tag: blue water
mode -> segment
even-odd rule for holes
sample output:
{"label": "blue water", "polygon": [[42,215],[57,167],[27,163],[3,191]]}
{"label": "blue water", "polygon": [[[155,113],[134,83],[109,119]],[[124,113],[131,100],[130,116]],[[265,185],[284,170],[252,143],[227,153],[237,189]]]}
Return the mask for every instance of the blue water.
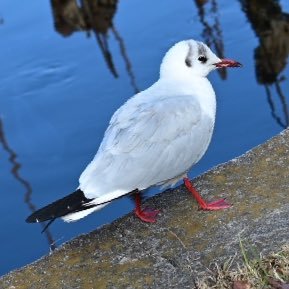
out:
{"label": "blue water", "polygon": [[[157,80],[161,59],[168,48],[177,41],[189,38],[204,40],[217,39],[224,47],[224,56],[243,62],[244,68],[228,70],[226,80],[215,71],[210,77],[218,97],[218,109],[215,133],[207,154],[189,175],[193,177],[218,164],[240,155],[279,132],[289,124],[283,111],[289,96],[289,69],[286,63],[289,51],[288,21],[289,1],[263,1],[264,5],[275,3],[282,17],[268,17],[280,31],[279,37],[286,42],[284,55],[275,49],[272,57],[273,65],[279,67],[274,80],[269,83],[259,83],[256,78],[254,52],[265,35],[272,33],[258,28],[252,19],[258,19],[257,15],[250,17],[240,7],[249,1],[217,1],[133,0],[119,1],[112,19],[113,27],[105,27],[107,39],[100,34],[103,43],[107,42],[118,78],[115,78],[104,59],[94,31],[76,31],[65,37],[55,30],[51,3],[57,2],[2,0],[0,7],[1,66],[0,71],[0,177],[1,189],[0,216],[1,239],[0,260],[0,275],[24,265],[49,252],[48,237],[52,238],[57,246],[79,234],[88,232],[133,210],[133,204],[127,199],[116,201],[101,211],[73,224],[67,224],[57,220],[50,228],[49,235],[40,234],[41,225],[26,224],[24,220],[31,212],[30,206],[38,208],[73,191],[77,187],[79,175],[95,154],[111,116],[116,109],[138,89],[143,90]],[[271,93],[271,107],[265,89]],[[62,30],[68,34],[68,28]]]}

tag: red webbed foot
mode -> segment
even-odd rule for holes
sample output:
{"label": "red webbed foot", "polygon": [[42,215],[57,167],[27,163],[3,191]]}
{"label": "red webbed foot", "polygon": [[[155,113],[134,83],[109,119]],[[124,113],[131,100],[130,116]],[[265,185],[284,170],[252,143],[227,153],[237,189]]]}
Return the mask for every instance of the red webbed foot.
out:
{"label": "red webbed foot", "polygon": [[231,207],[231,206],[225,199],[221,199],[210,203],[207,203],[200,195],[194,187],[188,178],[184,178],[184,182],[185,186],[192,194],[197,201],[201,210],[220,210],[225,209]]}
{"label": "red webbed foot", "polygon": [[150,208],[146,208],[142,210],[140,209],[139,211],[136,207],[135,211],[135,215],[140,219],[145,222],[153,223],[156,222],[157,218],[156,219],[157,215],[161,212],[159,210],[155,210]]}
{"label": "red webbed foot", "polygon": [[220,210],[225,209],[231,207],[231,206],[225,199],[221,199],[216,201],[208,203],[204,202],[204,204],[200,205],[200,209],[205,210]]}
{"label": "red webbed foot", "polygon": [[159,210],[156,210],[149,208],[142,209],[141,206],[141,197],[139,192],[137,191],[135,194],[135,205],[136,203],[135,211],[134,211],[136,216],[141,220],[145,222],[153,223],[156,222],[157,216],[160,212]]}

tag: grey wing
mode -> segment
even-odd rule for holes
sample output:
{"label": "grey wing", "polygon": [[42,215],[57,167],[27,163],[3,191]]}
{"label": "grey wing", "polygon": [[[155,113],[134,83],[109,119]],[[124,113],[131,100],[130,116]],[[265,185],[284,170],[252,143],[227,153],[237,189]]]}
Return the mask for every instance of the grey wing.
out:
{"label": "grey wing", "polygon": [[144,189],[171,179],[185,172],[199,159],[206,149],[209,141],[203,129],[212,129],[211,121],[207,116],[202,115],[199,104],[193,96],[177,96],[148,102],[139,103],[135,102],[128,102],[115,113],[107,130],[102,143],[95,157],[80,177],[80,188],[84,190],[86,196],[94,198],[106,195],[114,198],[136,189]]}

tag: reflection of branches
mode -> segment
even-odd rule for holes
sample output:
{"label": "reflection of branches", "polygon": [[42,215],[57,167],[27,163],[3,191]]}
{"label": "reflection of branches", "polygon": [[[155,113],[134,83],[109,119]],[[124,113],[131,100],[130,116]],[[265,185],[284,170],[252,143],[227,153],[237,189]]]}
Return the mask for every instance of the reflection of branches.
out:
{"label": "reflection of branches", "polygon": [[[256,71],[258,82],[263,83],[265,87],[267,98],[271,111],[271,115],[282,128],[288,127],[289,123],[289,115],[287,103],[286,98],[282,91],[279,79],[278,78],[278,72],[274,72],[276,68],[270,56],[270,52],[267,50],[266,46],[261,45],[261,46],[257,48],[255,52],[256,66]],[[274,84],[276,91],[281,103],[284,116],[284,121],[283,123],[282,118],[277,115],[274,103],[270,89],[268,84]],[[260,62],[263,60],[262,64],[257,65],[260,60]],[[261,53],[264,57],[259,58]]]}
{"label": "reflection of branches", "polygon": [[130,82],[135,92],[139,91],[136,84],[135,77],[132,70],[131,64],[127,55],[123,39],[122,38],[116,29],[113,24],[113,18],[116,12],[118,0],[111,0],[107,1],[101,0],[96,1],[94,0],[51,0],[52,12],[53,13],[55,29],[64,36],[68,36],[77,31],[87,31],[88,35],[90,35],[90,31],[93,31],[102,54],[108,68],[114,77],[119,77],[114,63],[112,55],[109,49],[108,36],[110,29],[114,35],[117,42],[119,43],[120,51],[125,63],[127,73],[130,79]]}
{"label": "reflection of branches", "polygon": [[289,119],[288,106],[286,100],[286,98],[281,89],[281,87],[279,81],[280,80],[276,80],[275,85],[278,96],[279,95],[282,105],[284,115],[286,124],[286,127],[288,127],[289,123]]}
{"label": "reflection of branches", "polygon": [[109,69],[113,75],[113,76],[117,78],[118,76],[118,74],[114,65],[111,53],[110,53],[107,41],[107,36],[104,34],[100,34],[96,32],[95,31],[96,38],[101,51]]}
{"label": "reflection of branches", "polygon": [[123,39],[122,38],[113,24],[111,28],[117,41],[119,42],[120,50],[126,65],[126,69],[131,81],[131,84],[134,89],[135,93],[138,93],[139,91],[139,90],[136,83],[135,77],[133,73],[131,64],[127,54]]}
{"label": "reflection of branches", "polygon": [[284,124],[281,118],[277,115],[275,105],[273,101],[270,89],[268,85],[265,85],[265,88],[267,96],[267,100],[271,110],[271,114],[272,116],[281,127],[286,128],[288,125],[288,120],[286,124]]}
{"label": "reflection of branches", "polygon": [[[113,76],[117,78],[118,74],[114,65],[112,56],[109,49],[107,38],[107,31],[111,25],[112,17],[113,17],[116,6],[114,5],[101,6],[101,9],[96,9],[100,7],[96,3],[90,2],[92,1],[82,0],[83,8],[79,8],[78,7],[79,11],[83,11],[84,16],[83,20],[84,22],[86,18],[86,29],[91,29],[95,32],[96,39],[101,51],[107,65]],[[105,17],[94,18],[94,12],[98,11],[97,14],[101,11],[106,13]],[[106,12],[109,11],[109,14]]]}
{"label": "reflection of branches", "polygon": [[[19,172],[21,165],[17,160],[17,155],[12,149],[9,145],[5,137],[3,123],[2,119],[0,117],[0,141],[2,145],[4,150],[8,153],[9,157],[9,160],[12,165],[12,171],[11,169],[12,174],[17,181],[24,187],[26,191],[24,200],[25,202],[28,206],[31,212],[35,212],[36,208],[34,204],[33,204],[31,200],[32,192],[32,188],[29,182],[22,177]],[[53,240],[51,233],[48,231],[45,232],[46,236],[51,249],[55,249],[56,247]],[[44,229],[45,224],[41,224]]]}
{"label": "reflection of branches", "polygon": [[[205,5],[206,5],[208,1],[205,1],[195,0],[195,3],[198,9],[198,12],[200,21],[203,26],[203,30],[202,35],[206,43],[209,47],[213,47],[217,54],[220,58],[224,58],[224,46],[222,36],[222,32],[220,23],[218,17],[218,8],[216,0],[211,0],[211,5],[210,14],[213,18],[214,23],[209,25],[209,21],[206,20],[206,12]],[[218,71],[222,79],[226,79],[227,75],[227,70],[225,69],[218,69]]]}

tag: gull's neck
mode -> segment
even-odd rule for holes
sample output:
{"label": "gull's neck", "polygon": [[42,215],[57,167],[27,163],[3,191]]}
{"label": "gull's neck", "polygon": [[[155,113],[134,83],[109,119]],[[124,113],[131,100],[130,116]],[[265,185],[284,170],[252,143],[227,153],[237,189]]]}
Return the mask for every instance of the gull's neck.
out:
{"label": "gull's neck", "polygon": [[199,101],[202,109],[205,112],[211,117],[215,120],[216,110],[216,97],[215,92],[209,80],[205,77],[197,77],[199,78],[194,78],[194,80],[191,84],[195,94]]}

